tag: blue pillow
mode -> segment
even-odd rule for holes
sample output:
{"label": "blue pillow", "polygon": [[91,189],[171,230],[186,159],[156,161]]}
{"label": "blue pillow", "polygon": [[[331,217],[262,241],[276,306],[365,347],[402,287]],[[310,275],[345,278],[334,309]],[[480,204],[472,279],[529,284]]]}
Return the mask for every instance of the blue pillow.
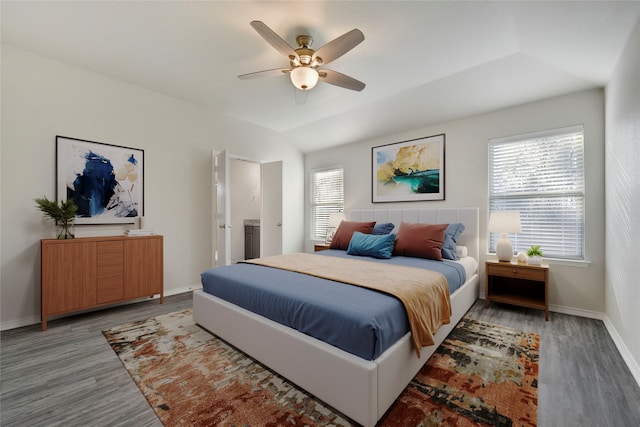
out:
{"label": "blue pillow", "polygon": [[392,223],[376,223],[373,229],[372,234],[375,235],[382,235],[389,234],[394,228],[394,224]]}
{"label": "blue pillow", "polygon": [[460,234],[464,231],[465,227],[462,223],[453,223],[449,224],[445,231],[444,241],[442,248],[442,257],[448,259],[453,260],[457,260],[458,258],[456,254],[457,240]]}
{"label": "blue pillow", "polygon": [[368,256],[384,259],[391,259],[396,237],[394,234],[377,235],[370,234],[366,234],[359,232],[354,232],[347,250],[347,254],[351,255]]}

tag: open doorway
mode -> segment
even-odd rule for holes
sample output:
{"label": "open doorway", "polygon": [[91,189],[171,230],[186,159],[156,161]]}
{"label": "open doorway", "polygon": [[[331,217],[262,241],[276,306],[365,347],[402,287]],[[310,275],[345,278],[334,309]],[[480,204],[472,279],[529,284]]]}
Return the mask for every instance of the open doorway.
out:
{"label": "open doorway", "polygon": [[260,258],[261,189],[261,168],[260,163],[238,158],[231,158],[229,164],[230,208],[231,238],[231,264],[247,259]]}
{"label": "open doorway", "polygon": [[258,257],[279,254],[282,250],[282,162],[265,162],[239,157],[223,151],[213,153],[213,192],[212,196],[213,228],[212,242],[213,246],[213,265],[220,266]]}

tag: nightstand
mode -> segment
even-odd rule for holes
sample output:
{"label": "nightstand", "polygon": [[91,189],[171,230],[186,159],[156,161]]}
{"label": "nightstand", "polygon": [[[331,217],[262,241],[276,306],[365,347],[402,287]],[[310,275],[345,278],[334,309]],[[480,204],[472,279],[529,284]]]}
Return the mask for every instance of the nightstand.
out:
{"label": "nightstand", "polygon": [[314,244],[314,250],[315,252],[322,251],[326,250],[330,248],[330,245],[325,243],[321,243],[323,244]]}
{"label": "nightstand", "polygon": [[510,262],[500,262],[496,260],[487,260],[485,267],[486,274],[485,287],[485,309],[490,301],[505,303],[525,307],[544,310],[545,314],[545,320],[549,320],[548,286],[549,280],[549,266],[545,264],[533,265]]}

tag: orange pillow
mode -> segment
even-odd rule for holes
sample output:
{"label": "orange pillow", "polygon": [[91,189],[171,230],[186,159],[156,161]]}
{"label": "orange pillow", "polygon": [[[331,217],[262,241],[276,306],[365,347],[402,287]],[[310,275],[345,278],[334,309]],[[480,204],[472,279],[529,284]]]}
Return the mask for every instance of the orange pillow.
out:
{"label": "orange pillow", "polygon": [[402,222],[399,229],[393,254],[396,256],[403,256],[424,258],[442,261],[442,246],[444,241],[445,231],[449,224],[418,224]]}
{"label": "orange pillow", "polygon": [[371,234],[375,225],[375,221],[371,222],[360,222],[342,221],[338,227],[332,239],[330,246],[331,249],[338,249],[347,250],[353,234],[356,231],[366,234]]}

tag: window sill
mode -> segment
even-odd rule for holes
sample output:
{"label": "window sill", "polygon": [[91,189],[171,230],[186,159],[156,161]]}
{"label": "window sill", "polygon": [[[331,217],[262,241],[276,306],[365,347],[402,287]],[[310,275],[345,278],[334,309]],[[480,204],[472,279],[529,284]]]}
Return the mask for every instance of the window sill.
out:
{"label": "window sill", "polygon": [[564,259],[544,258],[543,256],[543,261],[550,265],[559,265],[575,267],[586,268],[590,266],[591,262],[590,260],[572,260]]}

